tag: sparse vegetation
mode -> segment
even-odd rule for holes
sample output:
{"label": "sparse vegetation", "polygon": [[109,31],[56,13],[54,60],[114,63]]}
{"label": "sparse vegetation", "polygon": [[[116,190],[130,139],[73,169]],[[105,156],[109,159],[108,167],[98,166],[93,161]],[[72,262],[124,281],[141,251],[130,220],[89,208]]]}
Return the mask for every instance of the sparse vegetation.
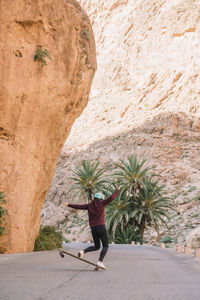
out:
{"label": "sparse vegetation", "polygon": [[50,59],[51,60],[50,56],[49,55],[48,50],[46,49],[43,50],[41,45],[39,45],[38,44],[37,49],[34,56],[34,61],[38,61],[41,65],[42,68],[45,65],[47,65],[46,58]]}
{"label": "sparse vegetation", "polygon": [[187,225],[186,223],[186,227],[190,229],[195,228],[195,227],[192,223],[188,223]]}
{"label": "sparse vegetation", "polygon": [[188,190],[188,192],[191,192],[197,189],[197,187],[195,186],[191,186]]}
{"label": "sparse vegetation", "polygon": [[81,35],[87,40],[90,40],[91,38],[91,36],[89,30],[87,28],[83,28],[81,31]]}
{"label": "sparse vegetation", "polygon": [[175,194],[171,196],[172,200],[175,200],[180,194],[181,193],[177,192]]}
{"label": "sparse vegetation", "polygon": [[113,175],[112,181],[113,183],[105,179],[105,175],[106,169],[98,169],[99,164],[88,161],[83,161],[81,167],[76,167],[75,171],[73,171],[74,177],[71,178],[74,183],[72,185],[69,192],[74,192],[74,197],[84,197],[87,202],[92,201],[94,193],[99,191],[108,196],[114,192],[119,185],[123,187],[122,188],[117,196],[106,208],[106,220],[110,241],[114,241],[116,243],[131,243],[131,241],[142,243],[143,241],[144,232],[147,227],[152,227],[158,232],[161,224],[167,227],[170,219],[168,211],[173,209],[171,198],[167,196],[164,185],[160,185],[158,181],[159,175],[152,172],[154,166],[145,166],[145,160],[140,160],[134,155],[128,156],[128,160],[121,160],[119,164],[116,165],[117,168]]}
{"label": "sparse vegetation", "polygon": [[8,214],[8,212],[6,208],[5,207],[5,206],[7,202],[6,203],[6,198],[4,193],[0,191],[0,236],[2,236],[4,234],[5,230],[4,226],[3,225],[4,220],[5,222],[5,218]]}
{"label": "sparse vegetation", "polygon": [[172,243],[173,242],[172,238],[168,236],[165,236],[158,241],[161,243],[166,243],[164,244]]}
{"label": "sparse vegetation", "polygon": [[197,193],[195,197],[192,198],[192,200],[196,200],[196,201],[200,200],[200,193]]}
{"label": "sparse vegetation", "polygon": [[182,194],[184,196],[188,195],[188,192],[187,191],[183,191]]}
{"label": "sparse vegetation", "polygon": [[194,218],[198,218],[199,216],[199,214],[193,214],[192,217]]}

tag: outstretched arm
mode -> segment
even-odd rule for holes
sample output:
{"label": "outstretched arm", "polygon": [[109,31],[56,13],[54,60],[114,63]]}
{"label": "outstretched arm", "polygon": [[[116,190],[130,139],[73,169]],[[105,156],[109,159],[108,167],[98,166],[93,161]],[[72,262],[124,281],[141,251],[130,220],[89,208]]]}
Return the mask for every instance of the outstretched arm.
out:
{"label": "outstretched arm", "polygon": [[87,210],[89,206],[89,204],[81,204],[83,205],[77,204],[69,204],[66,202],[63,203],[63,204],[68,207],[72,208],[77,209]]}
{"label": "outstretched arm", "polygon": [[118,187],[114,193],[108,198],[106,199],[101,201],[101,203],[105,206],[109,204],[109,203],[113,201],[118,194],[120,190],[120,187]]}

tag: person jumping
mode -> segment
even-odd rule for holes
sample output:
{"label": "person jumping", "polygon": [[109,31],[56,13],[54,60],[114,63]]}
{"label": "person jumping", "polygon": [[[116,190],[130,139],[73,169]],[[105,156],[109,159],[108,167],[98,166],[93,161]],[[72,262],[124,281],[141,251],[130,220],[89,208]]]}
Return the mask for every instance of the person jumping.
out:
{"label": "person jumping", "polygon": [[100,240],[102,243],[103,248],[100,254],[99,260],[96,265],[105,269],[105,267],[103,263],[103,260],[108,250],[108,237],[106,228],[105,223],[105,206],[115,199],[120,190],[119,186],[114,193],[108,198],[104,200],[104,196],[99,192],[94,194],[94,200],[87,204],[69,204],[66,202],[63,203],[65,206],[76,209],[88,210],[89,222],[89,223],[91,230],[94,243],[94,246],[91,246],[85,249],[78,252],[78,256],[83,259],[84,254],[88,252],[95,251],[100,249]]}

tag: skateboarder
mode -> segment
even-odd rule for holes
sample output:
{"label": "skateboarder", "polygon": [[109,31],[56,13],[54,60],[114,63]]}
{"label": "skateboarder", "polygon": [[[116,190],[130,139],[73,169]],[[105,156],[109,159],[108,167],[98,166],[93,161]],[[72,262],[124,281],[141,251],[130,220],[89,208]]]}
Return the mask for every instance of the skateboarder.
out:
{"label": "skateboarder", "polygon": [[94,243],[94,246],[91,246],[85,249],[78,252],[78,256],[83,259],[83,255],[88,252],[95,251],[100,249],[100,241],[102,242],[103,248],[100,254],[99,261],[97,262],[97,266],[103,267],[105,270],[105,267],[103,263],[103,260],[107,252],[108,248],[108,238],[107,231],[105,225],[105,206],[109,204],[116,197],[120,190],[119,186],[116,191],[108,198],[104,199],[103,195],[99,192],[94,195],[94,200],[88,204],[81,204],[83,205],[75,204],[69,204],[66,202],[62,203],[70,208],[88,210],[89,221],[89,225],[90,225]]}

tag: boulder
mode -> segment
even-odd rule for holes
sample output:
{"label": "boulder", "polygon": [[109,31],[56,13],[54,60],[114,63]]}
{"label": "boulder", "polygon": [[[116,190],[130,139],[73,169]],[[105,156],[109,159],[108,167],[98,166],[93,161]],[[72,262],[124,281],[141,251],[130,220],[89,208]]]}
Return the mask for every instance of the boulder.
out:
{"label": "boulder", "polygon": [[35,239],[39,231],[40,221],[40,212],[55,170],[56,162],[75,119],[79,116],[87,104],[91,86],[96,67],[95,42],[89,19],[85,12],[75,0],[40,0],[36,1],[16,0],[2,0],[0,24],[1,31],[0,48],[0,166],[0,191],[5,193],[7,200],[7,208],[9,212],[9,216],[6,221],[6,233],[0,240],[0,253],[10,253],[32,251]]}
{"label": "boulder", "polygon": [[200,248],[200,227],[199,227],[195,229],[186,237],[186,244],[194,249],[196,248]]}

